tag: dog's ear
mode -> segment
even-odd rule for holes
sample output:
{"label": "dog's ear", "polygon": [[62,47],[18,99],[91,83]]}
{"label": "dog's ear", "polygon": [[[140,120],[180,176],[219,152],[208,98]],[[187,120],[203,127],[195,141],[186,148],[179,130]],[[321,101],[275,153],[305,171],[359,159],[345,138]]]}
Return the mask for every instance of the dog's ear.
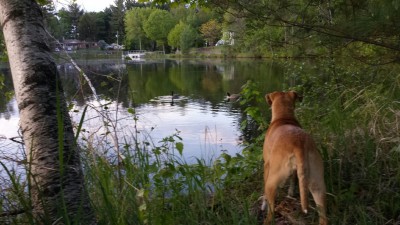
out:
{"label": "dog's ear", "polygon": [[275,93],[270,93],[265,95],[266,102],[270,105],[272,105],[273,95]]}
{"label": "dog's ear", "polygon": [[292,97],[294,100],[299,100],[297,101],[302,102],[303,98],[301,95],[294,91],[290,91],[289,93]]}

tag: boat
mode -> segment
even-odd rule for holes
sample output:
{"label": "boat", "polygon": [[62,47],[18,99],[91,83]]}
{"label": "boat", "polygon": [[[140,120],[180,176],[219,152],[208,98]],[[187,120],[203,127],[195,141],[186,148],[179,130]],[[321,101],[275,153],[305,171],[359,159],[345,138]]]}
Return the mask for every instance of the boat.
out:
{"label": "boat", "polygon": [[136,51],[132,51],[124,52],[123,57],[124,58],[128,57],[132,60],[140,60],[144,58],[147,52],[148,51],[140,50],[134,50]]}

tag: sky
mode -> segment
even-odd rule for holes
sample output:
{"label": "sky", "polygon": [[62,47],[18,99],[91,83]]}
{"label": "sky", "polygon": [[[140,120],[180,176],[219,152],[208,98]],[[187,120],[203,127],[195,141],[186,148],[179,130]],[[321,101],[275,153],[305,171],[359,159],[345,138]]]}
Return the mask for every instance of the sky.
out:
{"label": "sky", "polygon": [[[77,4],[81,6],[81,10],[82,9],[87,12],[99,12],[104,10],[105,8],[111,6],[109,5],[114,5],[114,0],[77,0]],[[68,5],[70,4],[71,0],[53,0],[57,10],[61,9],[62,7],[67,8]]]}

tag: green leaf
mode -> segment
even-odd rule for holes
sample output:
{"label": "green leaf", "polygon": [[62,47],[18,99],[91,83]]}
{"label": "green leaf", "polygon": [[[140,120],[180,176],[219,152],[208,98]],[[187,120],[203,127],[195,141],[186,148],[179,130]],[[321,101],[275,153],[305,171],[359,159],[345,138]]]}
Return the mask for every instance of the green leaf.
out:
{"label": "green leaf", "polygon": [[140,204],[139,211],[146,211],[147,207],[147,206],[144,202],[141,206]]}
{"label": "green leaf", "polygon": [[178,151],[181,156],[183,151],[183,146],[184,146],[182,142],[177,142],[176,144],[176,148]]}
{"label": "green leaf", "polygon": [[145,189],[140,189],[137,193],[137,197],[143,198],[145,195]]}
{"label": "green leaf", "polygon": [[75,104],[71,103],[68,105],[68,111],[70,111],[74,108]]}
{"label": "green leaf", "polygon": [[127,112],[128,110],[128,113],[133,114],[135,114],[135,109],[131,108],[128,108]]}

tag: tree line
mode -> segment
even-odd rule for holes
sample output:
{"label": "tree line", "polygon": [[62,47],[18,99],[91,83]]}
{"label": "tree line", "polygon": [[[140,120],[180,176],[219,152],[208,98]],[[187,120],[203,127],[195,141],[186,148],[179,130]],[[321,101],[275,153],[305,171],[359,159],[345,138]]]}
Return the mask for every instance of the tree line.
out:
{"label": "tree line", "polygon": [[214,45],[218,39],[222,38],[222,16],[214,10],[206,7],[194,7],[187,5],[180,5],[172,7],[166,4],[162,4],[140,3],[135,1],[123,0],[115,0],[114,4],[99,12],[86,12],[82,10],[80,5],[73,1],[68,5],[56,11],[52,1],[42,4],[41,8],[44,14],[45,26],[52,36],[59,40],[70,39],[74,39],[97,42],[103,39],[107,44],[115,43],[124,44],[127,49],[168,50],[181,50],[185,52],[191,47],[198,47]]}
{"label": "tree line", "polygon": [[[319,1],[310,0],[301,2],[290,0],[280,1],[276,0],[266,1],[231,1],[227,0],[197,1],[195,5],[190,1],[184,1],[176,2],[167,0],[149,1],[115,0],[113,4],[100,12],[86,12],[74,1],[56,12],[52,1],[46,1],[41,6],[47,30],[59,40],[68,39],[76,39],[88,41],[96,41],[103,40],[107,43],[115,43],[124,44],[127,49],[181,51],[185,53],[192,47],[214,46],[219,39],[231,44],[229,52],[234,54],[247,53],[254,57],[270,57],[325,56],[334,54],[341,55],[344,49],[346,54],[362,59],[372,57],[386,56],[379,61],[396,60],[399,49],[399,29],[397,25],[400,20],[399,8],[400,4],[396,1],[386,0],[382,2],[374,0],[360,1],[331,0]],[[0,45],[0,50],[5,48]]]}

